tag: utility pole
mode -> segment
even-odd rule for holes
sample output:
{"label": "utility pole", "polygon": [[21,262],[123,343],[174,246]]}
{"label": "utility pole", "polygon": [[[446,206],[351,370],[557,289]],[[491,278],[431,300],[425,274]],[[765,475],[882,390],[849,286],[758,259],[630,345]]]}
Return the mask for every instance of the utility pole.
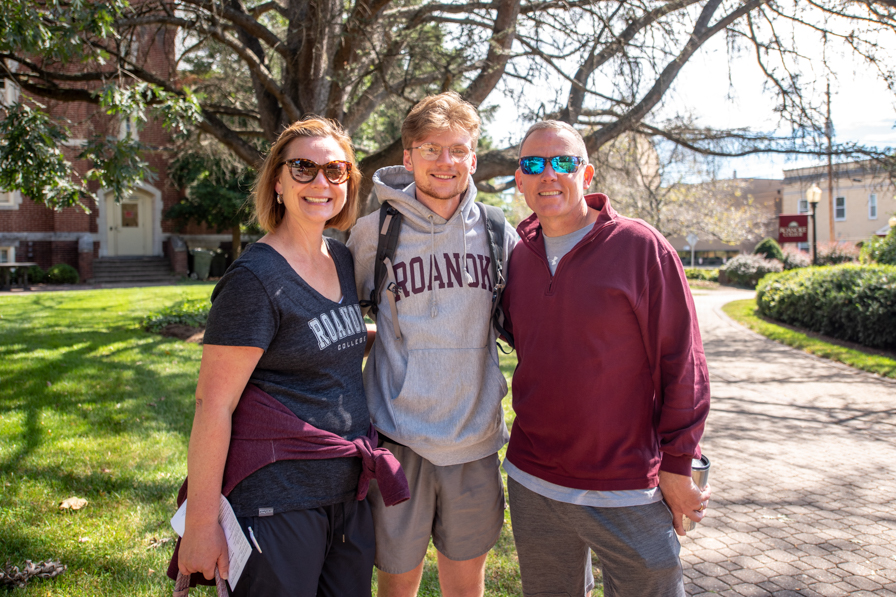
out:
{"label": "utility pole", "polygon": [[825,135],[827,139],[827,162],[828,184],[829,214],[829,240],[831,243],[836,242],[835,229],[835,215],[834,206],[833,183],[832,152],[832,148],[833,126],[831,118],[831,107],[830,84],[828,79],[826,92],[827,106],[827,115],[825,127]]}

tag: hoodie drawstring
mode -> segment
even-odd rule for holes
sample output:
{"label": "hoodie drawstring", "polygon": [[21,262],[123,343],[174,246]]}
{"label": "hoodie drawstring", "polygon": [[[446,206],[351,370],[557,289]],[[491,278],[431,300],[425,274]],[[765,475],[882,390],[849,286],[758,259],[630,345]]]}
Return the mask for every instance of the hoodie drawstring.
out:
{"label": "hoodie drawstring", "polygon": [[462,226],[463,252],[464,274],[466,285],[470,286],[473,282],[473,279],[468,269],[467,249],[465,219],[462,210],[459,215]]}
{"label": "hoodie drawstring", "polygon": [[437,291],[436,287],[433,283],[433,271],[435,267],[435,262],[436,258],[434,240],[434,224],[433,215],[431,214],[427,216],[430,224],[430,231],[431,247],[429,275],[429,284],[431,299],[431,318],[436,318],[438,314],[438,307],[435,295]]}

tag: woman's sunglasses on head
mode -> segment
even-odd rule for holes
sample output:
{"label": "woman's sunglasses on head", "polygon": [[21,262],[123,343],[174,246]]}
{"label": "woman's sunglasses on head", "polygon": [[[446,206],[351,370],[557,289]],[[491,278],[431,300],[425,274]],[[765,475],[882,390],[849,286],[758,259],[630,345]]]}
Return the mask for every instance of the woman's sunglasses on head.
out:
{"label": "woman's sunglasses on head", "polygon": [[546,167],[548,161],[556,173],[568,174],[575,173],[584,160],[577,156],[557,156],[550,158],[531,156],[520,158],[519,163],[520,168],[523,173],[529,175],[535,175],[542,174]]}
{"label": "woman's sunglasses on head", "polygon": [[319,171],[323,170],[324,175],[328,181],[334,184],[341,184],[349,179],[352,169],[352,163],[342,160],[334,160],[322,165],[310,160],[302,158],[282,161],[280,165],[286,165],[292,178],[297,182],[302,183],[307,183],[312,181],[317,175]]}

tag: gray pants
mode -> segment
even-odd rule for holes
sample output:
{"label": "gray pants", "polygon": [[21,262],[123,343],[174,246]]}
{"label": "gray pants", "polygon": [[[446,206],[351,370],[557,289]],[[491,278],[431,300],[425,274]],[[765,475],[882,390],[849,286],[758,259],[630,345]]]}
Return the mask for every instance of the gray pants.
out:
{"label": "gray pants", "polygon": [[580,597],[593,588],[590,551],[594,550],[600,560],[605,597],[684,597],[682,570],[679,558],[680,544],[673,528],[671,514],[663,502],[634,507],[602,508],[574,505],[549,499],[527,489],[508,477],[509,499],[513,532],[518,554],[524,595],[543,597]]}

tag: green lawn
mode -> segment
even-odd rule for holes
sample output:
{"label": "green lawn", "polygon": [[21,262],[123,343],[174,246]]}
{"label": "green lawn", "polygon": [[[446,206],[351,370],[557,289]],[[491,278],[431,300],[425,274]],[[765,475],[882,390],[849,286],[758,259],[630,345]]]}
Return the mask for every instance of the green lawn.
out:
{"label": "green lawn", "polygon": [[[139,327],[144,314],[182,300],[210,296],[212,284],[184,286],[40,293],[0,297],[0,565],[7,561],[22,568],[24,561],[59,560],[69,568],[55,579],[33,581],[24,589],[12,589],[5,594],[20,596],[170,596],[172,585],[164,575],[175,535],[168,522],[174,511],[174,497],[186,471],[186,455],[201,346],[146,333]],[[487,596],[521,595],[521,591],[508,511],[504,533],[487,561]],[[439,595],[434,549],[429,550],[420,595]],[[68,497],[86,498],[88,505],[80,511],[60,510],[59,504]],[[504,375],[510,380],[517,356],[501,356]],[[509,396],[504,403],[508,424],[512,419]],[[195,593],[212,595],[210,588]]]}
{"label": "green lawn", "polygon": [[[0,503],[0,559],[22,567],[24,560],[60,559],[69,569],[55,579],[34,581],[25,589],[12,590],[11,595],[59,595],[93,597],[101,595],[170,595],[171,588],[162,577],[172,544],[159,542],[174,537],[168,521],[173,512],[174,496],[185,473],[185,456],[193,409],[193,397],[201,347],[148,334],[138,329],[142,315],[180,299],[210,295],[211,285],[199,286],[43,293],[0,298]],[[59,510],[59,502],[73,495],[88,500],[88,506],[77,512]]]}
{"label": "green lawn", "polygon": [[723,311],[739,323],[771,339],[815,355],[843,363],[861,370],[896,379],[896,359],[893,355],[874,350],[836,341],[811,332],[805,332],[787,325],[779,324],[759,315],[754,298],[729,303],[723,306]]}

